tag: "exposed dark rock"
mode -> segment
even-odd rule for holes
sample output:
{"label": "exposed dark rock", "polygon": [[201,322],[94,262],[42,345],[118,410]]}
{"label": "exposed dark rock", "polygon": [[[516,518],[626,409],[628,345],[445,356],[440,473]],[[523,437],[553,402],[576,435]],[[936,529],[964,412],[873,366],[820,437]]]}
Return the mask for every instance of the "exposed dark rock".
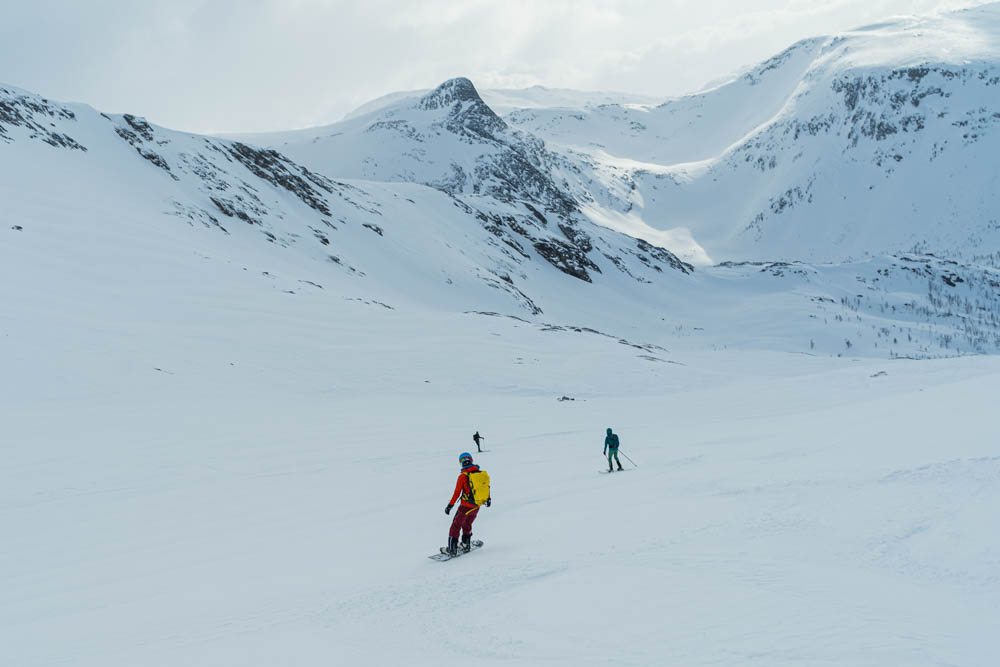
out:
{"label": "exposed dark rock", "polygon": [[[623,259],[619,256],[613,256],[607,253],[602,253],[605,258],[613,264],[619,271],[640,282],[647,282],[644,278],[635,276],[629,269]],[[662,271],[657,266],[656,269]]]}
{"label": "exposed dark rock", "polygon": [[169,172],[170,168],[165,159],[156,153],[139,150],[138,152],[142,157],[151,162],[156,166]]}
{"label": "exposed dark rock", "polygon": [[206,228],[216,227],[225,233],[229,234],[228,230],[221,224],[217,218],[210,213],[200,208],[189,206],[173,200],[171,204],[174,210],[170,214],[185,220],[192,226],[198,221]]}
{"label": "exposed dark rock", "polygon": [[316,188],[318,187],[329,193],[333,191],[333,184],[327,179],[296,164],[275,150],[254,148],[239,142],[235,142],[227,147],[230,154],[253,174],[277,187],[287,190],[315,210],[329,217],[331,213],[323,196]]}
{"label": "exposed dark rock", "polygon": [[[923,66],[892,70],[883,74],[870,74],[865,76],[841,77],[833,81],[832,89],[843,97],[844,105],[849,113],[845,119],[851,127],[848,136],[856,147],[859,138],[865,137],[883,141],[900,132],[918,132],[925,129],[928,119],[926,114],[905,113],[906,109],[920,108],[930,98],[946,99],[952,95],[939,85],[934,85],[934,81],[961,81],[964,86],[989,85],[988,71],[975,72],[968,68],[954,69],[942,66]],[[943,119],[945,112],[941,111],[935,117]]]}
{"label": "exposed dark rock", "polygon": [[559,215],[567,216],[576,211],[578,207],[575,201],[556,186],[549,175],[545,174],[529,159],[528,154],[515,145],[504,147],[498,155],[488,155],[477,163],[472,184],[472,193],[489,195],[505,203],[521,203],[534,202]]}
{"label": "exposed dark rock", "polygon": [[495,279],[491,277],[482,277],[485,283],[492,287],[511,294],[527,310],[533,315],[543,314],[543,311],[526,294],[515,286],[509,277],[499,276],[500,280]]}
{"label": "exposed dark rock", "polygon": [[365,273],[360,271],[349,265],[344,262],[340,257],[333,255],[328,255],[329,259],[335,264],[347,270],[351,275],[355,275],[363,277]]}
{"label": "exposed dark rock", "polygon": [[458,77],[445,81],[434,90],[424,95],[418,103],[417,108],[431,110],[448,107],[460,102],[483,103],[472,81],[465,77]]}
{"label": "exposed dark rock", "polygon": [[663,248],[653,245],[642,239],[636,239],[636,244],[639,249],[659,262],[667,265],[673,269],[678,270],[685,274],[689,274],[693,272],[694,268],[691,264],[684,262],[671,252]]}
{"label": "exposed dark rock", "polygon": [[124,114],[123,118],[130,127],[140,136],[147,141],[153,141],[154,137],[152,128],[144,118],[139,117],[129,114]]}
{"label": "exposed dark rock", "polygon": [[[115,125],[114,129],[117,135],[129,144],[134,147],[138,154],[159,168],[165,170],[175,181],[180,179],[172,173],[170,165],[161,155],[145,146],[145,142],[153,142],[155,137],[153,128],[142,118],[128,114],[122,116],[128,127]],[[169,143],[163,140],[161,144]]]}
{"label": "exposed dark rock", "polygon": [[510,227],[513,230],[520,230],[523,235],[523,230],[511,216],[501,216],[497,214],[487,214],[478,210],[474,213],[478,219],[485,223],[483,228],[495,236],[521,257],[525,259],[531,258],[518,241],[516,240],[504,229],[505,225]]}
{"label": "exposed dark rock", "polygon": [[54,130],[54,121],[73,121],[77,118],[71,110],[51,103],[46,99],[16,92],[12,90],[0,87],[0,140],[9,142],[13,140],[8,131],[9,127],[19,127],[28,131],[30,139],[39,139],[50,146],[67,148],[86,152],[87,148],[68,135]]}
{"label": "exposed dark rock", "polygon": [[445,82],[418,102],[417,108],[427,110],[450,108],[444,124],[449,131],[473,140],[497,140],[497,135],[507,129],[507,124],[482,100],[471,81],[465,78],[457,78]]}
{"label": "exposed dark rock", "polygon": [[578,228],[569,224],[563,223],[559,225],[559,229],[569,241],[583,253],[588,253],[593,250],[593,246],[590,237],[584,232]]}
{"label": "exposed dark rock", "polygon": [[[430,126],[451,133],[468,144],[482,144],[485,148],[472,165],[452,163],[448,172],[424,183],[451,194],[468,193],[491,196],[503,202],[529,205],[529,210],[545,225],[547,221],[544,211],[566,217],[579,209],[575,200],[553,181],[547,165],[557,160],[547,151],[543,142],[535,137],[514,131],[483,102],[470,80],[463,78],[448,80],[419,101],[415,108],[425,110],[448,110],[443,118]],[[392,126],[395,131],[408,132],[404,121],[397,119],[382,119],[368,128]]]}
{"label": "exposed dark rock", "polygon": [[241,208],[237,206],[231,201],[214,197],[209,197],[213,204],[225,215],[229,217],[234,217],[244,221],[249,224],[262,225],[261,220],[257,219]]}
{"label": "exposed dark rock", "polygon": [[536,240],[533,246],[538,253],[562,272],[587,282],[593,282],[587,270],[589,269],[600,273],[600,269],[585,253],[575,246],[568,243],[553,239]]}
{"label": "exposed dark rock", "polygon": [[422,134],[405,120],[400,119],[398,120],[391,120],[377,121],[368,126],[365,131],[367,133],[375,133],[381,131],[389,131],[400,134],[408,138],[418,142],[426,141]]}
{"label": "exposed dark rock", "polygon": [[525,203],[525,207],[544,225],[548,224],[546,217],[535,208],[531,204]]}

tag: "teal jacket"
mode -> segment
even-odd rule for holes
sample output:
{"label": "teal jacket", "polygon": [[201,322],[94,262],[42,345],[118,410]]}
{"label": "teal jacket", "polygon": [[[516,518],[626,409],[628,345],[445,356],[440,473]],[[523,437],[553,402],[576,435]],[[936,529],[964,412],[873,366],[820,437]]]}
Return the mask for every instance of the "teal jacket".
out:
{"label": "teal jacket", "polygon": [[606,437],[604,445],[605,445],[605,450],[609,449],[613,450],[617,450],[619,447],[619,439],[617,435],[612,432],[612,429],[608,428]]}

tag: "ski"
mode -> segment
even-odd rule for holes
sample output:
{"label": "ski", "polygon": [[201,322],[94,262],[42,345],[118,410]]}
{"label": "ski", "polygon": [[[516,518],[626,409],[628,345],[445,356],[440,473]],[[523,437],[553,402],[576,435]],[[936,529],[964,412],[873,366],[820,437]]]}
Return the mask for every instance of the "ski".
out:
{"label": "ski", "polygon": [[472,540],[471,544],[471,548],[469,552],[464,552],[460,547],[454,556],[448,554],[445,547],[440,547],[440,553],[430,555],[428,558],[438,561],[445,561],[453,559],[481,548],[485,543],[481,540]]}
{"label": "ski", "polygon": [[597,471],[601,474],[609,474],[613,472],[625,472],[633,469],[630,468],[628,469],[623,469],[619,470],[611,471],[604,469]]}

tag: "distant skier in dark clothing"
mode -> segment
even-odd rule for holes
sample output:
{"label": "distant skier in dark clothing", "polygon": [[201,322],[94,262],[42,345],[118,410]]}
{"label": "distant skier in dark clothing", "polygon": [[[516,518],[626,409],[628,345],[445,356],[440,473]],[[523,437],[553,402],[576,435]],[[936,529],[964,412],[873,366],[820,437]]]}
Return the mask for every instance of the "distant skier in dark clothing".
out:
{"label": "distant skier in dark clothing", "polygon": [[472,455],[464,451],[459,458],[461,471],[458,477],[453,495],[444,511],[449,515],[456,501],[461,497],[461,502],[451,525],[446,553],[453,556],[457,553],[459,542],[459,535],[461,532],[461,548],[466,552],[471,549],[472,525],[478,514],[480,506],[484,503],[488,508],[491,504],[489,493],[489,476],[474,463]]}
{"label": "distant skier in dark clothing", "polygon": [[480,445],[480,440],[485,440],[485,438],[483,437],[476,431],[473,437],[474,442],[475,442],[478,452],[482,452]]}
{"label": "distant skier in dark clothing", "polygon": [[604,453],[608,458],[609,472],[613,472],[612,457],[617,464],[617,469],[622,472],[623,469],[618,456],[618,450],[620,445],[618,435],[613,433],[609,426],[604,444]]}

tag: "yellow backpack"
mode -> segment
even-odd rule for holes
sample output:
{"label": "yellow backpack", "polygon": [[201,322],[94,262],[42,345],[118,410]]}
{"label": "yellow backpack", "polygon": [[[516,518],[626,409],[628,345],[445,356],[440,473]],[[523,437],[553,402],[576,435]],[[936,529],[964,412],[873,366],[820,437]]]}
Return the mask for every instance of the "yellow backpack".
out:
{"label": "yellow backpack", "polygon": [[478,506],[483,506],[490,497],[490,479],[488,473],[480,469],[479,471],[467,473],[471,491],[469,495],[469,501]]}

